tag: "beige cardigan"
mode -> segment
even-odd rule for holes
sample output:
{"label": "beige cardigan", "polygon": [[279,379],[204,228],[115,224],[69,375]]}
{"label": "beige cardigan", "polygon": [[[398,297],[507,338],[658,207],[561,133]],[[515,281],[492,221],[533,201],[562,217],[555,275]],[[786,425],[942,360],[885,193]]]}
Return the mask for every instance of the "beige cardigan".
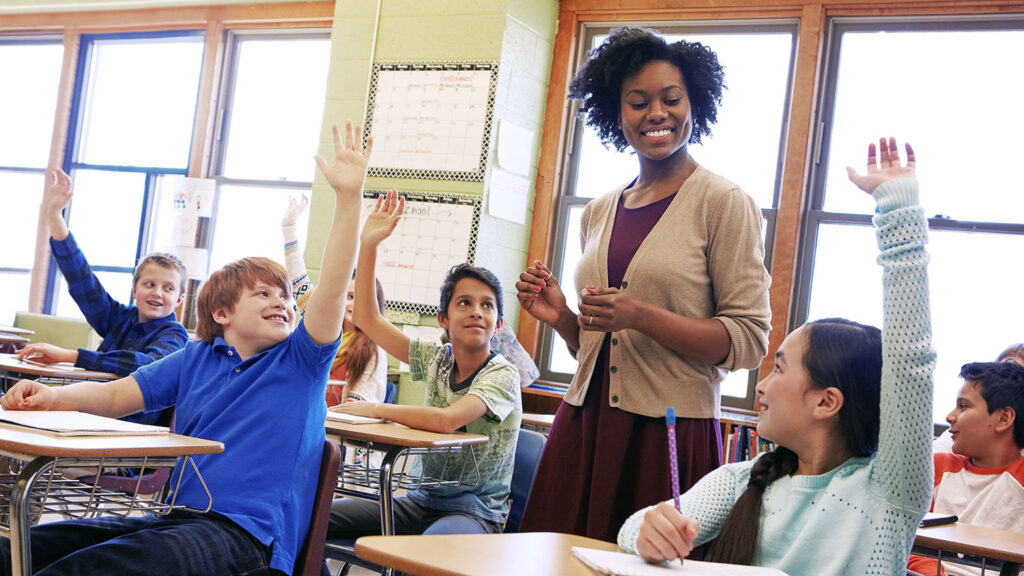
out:
{"label": "beige cardigan", "polygon": [[[762,215],[755,202],[736,185],[700,167],[688,178],[634,256],[619,287],[632,297],[693,318],[714,318],[724,325],[731,340],[729,352],[723,363],[714,366],[688,359],[635,330],[613,332],[610,349],[610,405],[637,414],[660,418],[671,405],[680,417],[709,418],[720,416],[720,384],[727,370],[756,368],[766,353],[770,319],[768,291],[771,280],[763,264],[764,250],[761,232]],[[583,253],[576,270],[576,286],[608,286],[608,246],[622,187],[588,203],[581,218],[581,235]],[[571,405],[582,405],[605,333],[580,331],[579,367],[564,398]]]}

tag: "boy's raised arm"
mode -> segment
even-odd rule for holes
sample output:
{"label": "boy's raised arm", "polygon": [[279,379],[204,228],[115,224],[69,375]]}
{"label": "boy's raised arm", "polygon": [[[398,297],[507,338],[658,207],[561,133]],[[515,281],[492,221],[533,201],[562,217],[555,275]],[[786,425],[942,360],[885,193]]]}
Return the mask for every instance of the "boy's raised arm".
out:
{"label": "boy's raised arm", "polygon": [[391,355],[403,362],[409,362],[409,337],[399,330],[380,314],[376,299],[375,270],[378,245],[393,232],[404,211],[405,203],[404,197],[398,197],[395,191],[391,190],[385,195],[378,197],[376,205],[365,223],[361,235],[361,243],[356,278],[353,322],[375,342]]}
{"label": "boy's raised arm", "polygon": [[331,164],[318,154],[315,159],[320,170],[334,191],[336,199],[332,223],[324,249],[319,286],[306,306],[305,322],[306,329],[316,344],[325,344],[334,341],[340,336],[347,293],[347,287],[352,271],[357,250],[362,190],[369,156],[372,151],[372,138],[368,139],[365,153],[358,149],[361,139],[361,127],[354,128],[350,121],[346,123],[344,143],[337,124],[333,125],[334,158]]}
{"label": "boy's raised arm", "polygon": [[61,241],[67,238],[69,234],[69,229],[62,215],[63,208],[70,202],[72,195],[72,183],[69,175],[60,169],[52,169],[50,181],[45,188],[41,208],[48,225],[50,233],[54,240]]}

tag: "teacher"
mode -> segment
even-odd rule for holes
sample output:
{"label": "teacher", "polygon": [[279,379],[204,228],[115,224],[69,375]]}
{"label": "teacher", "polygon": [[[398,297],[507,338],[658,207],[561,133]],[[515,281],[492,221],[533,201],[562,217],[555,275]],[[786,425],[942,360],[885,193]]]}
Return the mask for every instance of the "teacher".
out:
{"label": "teacher", "polygon": [[766,353],[770,316],[760,212],[754,201],[735,184],[699,166],[687,148],[710,134],[724,86],[724,73],[715,53],[701,44],[682,41],[668,44],[650,29],[631,27],[616,29],[593,51],[569,86],[569,97],[581,101],[580,111],[606,144],[622,151],[629,147],[636,153],[640,171],[632,181],[588,203],[581,220],[582,255],[574,275],[581,290],[578,316],[569,309],[559,284],[546,265],[538,261],[522,273],[516,287],[521,308],[558,331],[580,363],[555,418],[521,527],[525,531],[555,531],[614,541],[621,524],[636,510],[672,497],[665,418],[666,408],[675,408],[680,488],[684,491],[721,463],[720,384],[727,371],[756,368]]}

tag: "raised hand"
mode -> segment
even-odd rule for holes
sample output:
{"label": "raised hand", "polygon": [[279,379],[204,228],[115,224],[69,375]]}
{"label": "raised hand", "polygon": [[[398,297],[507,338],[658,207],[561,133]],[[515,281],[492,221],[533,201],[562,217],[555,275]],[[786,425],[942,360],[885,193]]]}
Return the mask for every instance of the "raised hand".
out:
{"label": "raised hand", "polygon": [[898,149],[895,138],[890,137],[887,142],[884,137],[879,140],[877,156],[875,144],[870,144],[868,148],[867,173],[862,175],[851,167],[847,167],[848,176],[855,185],[866,193],[871,194],[878,186],[887,181],[902,178],[913,178],[915,174],[915,154],[910,144],[906,142],[907,164],[901,167]]}
{"label": "raised hand", "polygon": [[50,171],[50,178],[45,189],[42,202],[44,211],[48,214],[56,212],[58,215],[70,201],[72,197],[72,181],[69,175],[62,170],[58,168]]}
{"label": "raised hand", "polygon": [[335,123],[332,127],[334,143],[334,159],[330,165],[319,153],[314,158],[321,172],[336,193],[343,194],[361,193],[362,188],[365,178],[368,161],[372,151],[373,144],[372,137],[368,138],[365,153],[359,150],[359,143],[361,142],[362,128],[358,126],[353,130],[352,121],[347,121],[345,129],[345,138],[343,144],[339,126]]}
{"label": "raised hand", "polygon": [[309,204],[309,198],[303,193],[299,199],[293,198],[289,198],[289,204],[286,210],[281,223],[282,227],[291,226],[295,225],[299,216],[305,211]]}
{"label": "raised hand", "polygon": [[662,502],[645,513],[636,543],[637,554],[647,562],[671,561],[677,558],[685,558],[692,551],[694,538],[699,534],[699,524],[694,520],[683,516],[669,502]]}
{"label": "raised hand", "polygon": [[566,300],[558,281],[544,263],[536,260],[533,266],[527,268],[520,276],[520,280],[516,282],[517,298],[522,308],[537,320],[550,324],[554,324],[567,307]]}
{"label": "raised hand", "polygon": [[391,235],[395,229],[404,212],[405,204],[405,196],[399,196],[393,188],[385,194],[379,196],[373,209],[366,219],[361,234],[361,241],[364,245],[375,246]]}
{"label": "raised hand", "polygon": [[20,380],[0,398],[0,405],[5,410],[50,410],[55,398],[55,391],[50,387],[31,380]]}

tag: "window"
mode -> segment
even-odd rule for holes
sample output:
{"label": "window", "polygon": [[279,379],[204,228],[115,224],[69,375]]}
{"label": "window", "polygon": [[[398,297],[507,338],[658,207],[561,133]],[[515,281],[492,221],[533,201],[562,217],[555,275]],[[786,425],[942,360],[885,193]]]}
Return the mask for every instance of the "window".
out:
{"label": "window", "polygon": [[[761,206],[765,221],[766,247],[770,246],[778,200],[784,123],[786,119],[796,38],[796,23],[789,21],[760,22],[756,24],[715,22],[655,27],[670,41],[682,39],[701,42],[714,49],[726,70],[727,89],[719,110],[719,120],[701,146],[691,146],[691,153],[705,167],[739,184]],[[555,249],[551,264],[561,282],[570,306],[576,308],[575,266],[580,256],[579,236],[582,211],[588,201],[633,178],[637,172],[636,158],[629,152],[620,153],[604,148],[594,131],[577,119],[572,126],[571,144],[564,162],[565,176],[557,214]],[[543,377],[567,382],[577,367],[563,341],[550,327],[545,327],[540,361]],[[741,398],[724,403],[750,407],[756,374],[743,371],[732,374],[723,385],[723,394]],[[610,27],[584,27],[578,61],[584,61],[583,53],[603,41]]]}
{"label": "window", "polygon": [[4,296],[0,301],[0,324],[12,324],[16,311],[27,309],[34,253],[32,247],[36,238],[39,206],[45,182],[45,170],[48,163],[63,55],[63,46],[60,38],[34,37],[13,37],[0,40],[0,76],[6,86],[19,86],[18,90],[0,89],[0,175],[0,203],[3,207],[5,241],[0,242],[0,281]]}
{"label": "window", "polygon": [[[74,181],[74,195],[68,212],[69,226],[95,272],[114,299],[124,303],[130,302],[131,280],[136,261],[147,252],[146,241],[157,178],[164,174],[187,174],[204,47],[203,35],[194,31],[121,35],[83,36],[66,166]],[[55,313],[70,316],[82,316],[54,267],[50,281],[59,285]]]}
{"label": "window", "polygon": [[848,182],[845,166],[864,170],[867,143],[889,135],[912,144],[918,156],[917,170],[922,204],[930,218],[930,277],[934,342],[938,355],[934,417],[940,423],[952,408],[960,383],[957,377],[962,363],[991,360],[1008,345],[1020,341],[1024,315],[1018,299],[1024,276],[1019,257],[1024,246],[1024,202],[1018,169],[1024,146],[1017,135],[1024,131],[1024,81],[1009,55],[1024,53],[1024,19],[1001,17],[998,21],[986,18],[870,21],[837,19],[831,22],[816,157],[802,249],[794,326],[820,317],[839,316],[881,326],[881,268],[875,264],[876,248],[871,220],[874,202]]}
{"label": "window", "polygon": [[[218,198],[215,208],[215,223],[210,259],[211,270],[240,257],[258,255],[285,262],[279,223],[290,198],[309,193],[315,170],[313,159],[319,141],[330,54],[330,41],[328,33],[290,31],[286,33],[235,33],[229,36],[230,54],[222,107],[225,111],[218,134],[216,173]],[[300,246],[304,246],[309,214],[308,209],[297,224]]]}

